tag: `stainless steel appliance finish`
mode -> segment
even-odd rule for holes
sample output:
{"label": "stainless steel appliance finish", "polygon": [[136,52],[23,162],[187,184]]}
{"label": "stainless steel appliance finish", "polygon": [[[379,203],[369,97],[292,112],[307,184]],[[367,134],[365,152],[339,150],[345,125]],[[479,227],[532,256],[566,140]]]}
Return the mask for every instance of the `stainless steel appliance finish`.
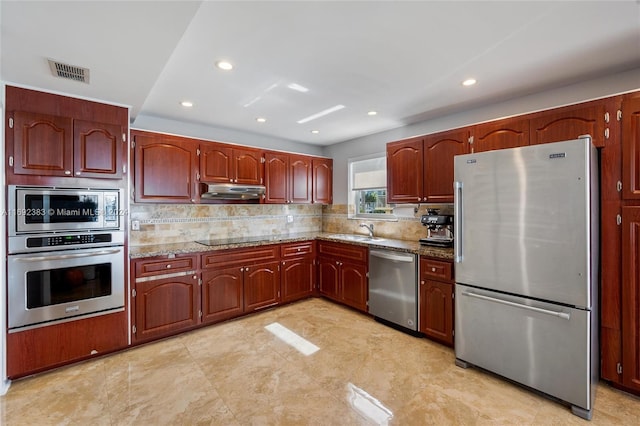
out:
{"label": "stainless steel appliance finish", "polygon": [[7,260],[8,274],[8,326],[10,331],[18,331],[27,327],[41,326],[71,318],[124,310],[124,277],[125,259],[123,246],[111,247],[9,255]]}
{"label": "stainless steel appliance finish", "polygon": [[390,250],[370,249],[369,254],[369,313],[375,317],[392,323],[409,330],[417,332],[418,328],[417,275],[417,255]]}
{"label": "stainless steel appliance finish", "polygon": [[235,200],[258,200],[263,197],[266,191],[266,187],[262,185],[227,184],[219,184],[206,184],[206,190],[201,193],[201,198],[206,199]]}
{"label": "stainless steel appliance finish", "polygon": [[598,156],[588,137],[577,140],[457,156],[455,160],[455,241],[454,250],[456,283],[455,302],[455,351],[458,365],[474,364],[570,403],[574,414],[590,419],[599,366],[597,333],[598,233]]}
{"label": "stainless steel appliance finish", "polygon": [[123,202],[123,190],[116,189],[67,188],[32,186],[23,186],[9,185],[8,190],[8,229],[9,237],[29,233],[99,230],[124,230],[124,225],[122,219],[121,203]]}
{"label": "stainless steel appliance finish", "polygon": [[438,209],[433,209],[429,208],[426,215],[422,215],[421,222],[423,226],[427,227],[427,237],[418,239],[421,244],[426,245],[444,247],[453,247],[453,234],[454,229],[453,221],[454,215],[441,213]]}

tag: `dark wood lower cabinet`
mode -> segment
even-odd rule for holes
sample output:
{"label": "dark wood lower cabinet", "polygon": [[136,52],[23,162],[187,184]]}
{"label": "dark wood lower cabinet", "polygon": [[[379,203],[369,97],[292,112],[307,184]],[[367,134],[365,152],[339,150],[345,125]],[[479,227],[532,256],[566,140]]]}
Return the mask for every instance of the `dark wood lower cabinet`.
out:
{"label": "dark wood lower cabinet", "polygon": [[242,315],[244,307],[243,273],[239,267],[226,268],[203,271],[202,276],[202,310],[203,314],[202,321],[206,323],[216,322]]}
{"label": "dark wood lower cabinet", "polygon": [[85,359],[125,348],[128,344],[128,321],[126,312],[119,312],[110,314],[53,325],[7,334],[7,375],[10,380]]}
{"label": "dark wood lower cabinet", "polygon": [[319,256],[318,261],[318,269],[319,291],[321,295],[367,313],[368,291],[368,280],[367,276],[368,268],[367,262],[368,258],[368,248],[347,244],[320,241],[318,245]]}
{"label": "dark wood lower cabinet", "polygon": [[454,333],[453,266],[452,262],[420,257],[420,273],[419,306],[420,311],[419,326],[419,331],[423,333],[428,337],[450,346],[454,344]]}
{"label": "dark wood lower cabinet", "polygon": [[640,392],[640,206],[623,207],[622,218],[623,238],[622,262],[623,266],[622,295],[623,304],[622,311],[622,385],[635,392]]}
{"label": "dark wood lower cabinet", "polygon": [[275,261],[269,263],[253,265],[244,267],[244,313],[249,312],[279,304],[280,298],[280,274],[279,261]]}
{"label": "dark wood lower cabinet", "polygon": [[200,296],[199,277],[196,273],[182,276],[139,282],[135,284],[136,290],[133,300],[135,307],[135,329],[133,336],[136,342],[144,341],[165,336],[194,327],[200,323]]}
{"label": "dark wood lower cabinet", "polygon": [[281,261],[281,298],[283,303],[291,302],[312,296],[314,288],[315,266],[313,254],[312,256],[308,256]]}

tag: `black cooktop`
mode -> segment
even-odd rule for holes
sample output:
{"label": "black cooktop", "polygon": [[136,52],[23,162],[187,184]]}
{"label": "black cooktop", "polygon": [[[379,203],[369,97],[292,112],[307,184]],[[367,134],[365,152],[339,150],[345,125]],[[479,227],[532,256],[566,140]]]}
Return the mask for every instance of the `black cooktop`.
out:
{"label": "black cooktop", "polygon": [[260,242],[273,242],[282,240],[282,237],[266,236],[259,236],[255,237],[245,237],[225,238],[217,239],[199,240],[194,242],[208,246],[215,246],[235,244],[251,243]]}

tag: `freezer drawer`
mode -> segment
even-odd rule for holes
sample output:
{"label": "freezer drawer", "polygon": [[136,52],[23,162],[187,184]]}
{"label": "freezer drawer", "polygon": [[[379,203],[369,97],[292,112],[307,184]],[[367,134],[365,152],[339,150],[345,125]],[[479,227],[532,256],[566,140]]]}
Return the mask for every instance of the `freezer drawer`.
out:
{"label": "freezer drawer", "polygon": [[592,382],[592,362],[598,362],[592,359],[591,344],[598,344],[590,339],[590,312],[503,294],[457,284],[455,292],[455,358],[491,371],[510,379],[558,398],[584,410],[591,410],[592,393],[596,386]]}

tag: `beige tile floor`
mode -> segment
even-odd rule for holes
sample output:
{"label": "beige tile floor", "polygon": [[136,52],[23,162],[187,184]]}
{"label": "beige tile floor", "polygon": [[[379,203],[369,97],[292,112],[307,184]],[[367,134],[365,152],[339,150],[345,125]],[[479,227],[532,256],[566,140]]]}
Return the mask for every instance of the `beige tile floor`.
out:
{"label": "beige tile floor", "polygon": [[[363,315],[321,299],[312,299],[209,327],[105,357],[70,366],[47,373],[15,381],[6,395],[0,398],[0,421],[2,425],[80,424],[85,425],[250,425],[354,425],[383,424],[387,418],[392,425],[498,424],[521,425],[538,424],[561,425],[589,423],[571,414],[567,407],[481,371],[455,367],[453,350],[427,340],[413,337],[384,326]],[[598,386],[592,425],[639,424],[640,399],[602,384]],[[321,348],[308,357],[263,328],[276,321]]]}

